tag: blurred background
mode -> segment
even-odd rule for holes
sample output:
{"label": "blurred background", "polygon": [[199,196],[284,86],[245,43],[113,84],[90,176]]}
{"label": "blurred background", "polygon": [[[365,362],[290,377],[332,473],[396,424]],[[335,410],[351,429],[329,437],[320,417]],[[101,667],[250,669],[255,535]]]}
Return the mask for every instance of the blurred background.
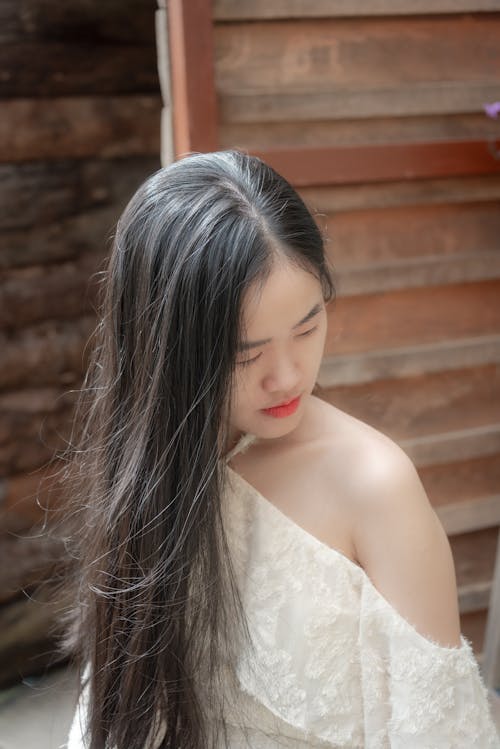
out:
{"label": "blurred background", "polygon": [[47,602],[48,587],[39,583],[64,575],[66,549],[45,531],[55,510],[64,510],[65,498],[53,478],[71,429],[73,408],[89,355],[86,343],[96,323],[95,304],[98,273],[104,268],[116,219],[134,190],[150,173],[189,152],[238,147],[262,157],[295,185],[323,228],[338,287],[320,379],[324,398],[395,439],[410,455],[450,539],[457,573],[462,632],[470,639],[493,696],[499,686],[500,572],[496,567],[500,516],[500,121],[491,105],[500,99],[500,0],[161,0],[158,5],[148,0],[72,0],[2,0],[0,7],[0,276],[0,749],[54,749],[64,741],[74,706],[75,687],[71,670],[56,660],[57,610]]}

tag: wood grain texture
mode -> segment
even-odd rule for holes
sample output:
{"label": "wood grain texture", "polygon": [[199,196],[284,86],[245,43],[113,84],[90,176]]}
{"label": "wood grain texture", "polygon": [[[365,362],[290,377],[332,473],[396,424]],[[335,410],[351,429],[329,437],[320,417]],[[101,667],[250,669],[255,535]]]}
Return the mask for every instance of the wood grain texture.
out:
{"label": "wood grain texture", "polygon": [[497,334],[500,328],[500,280],[494,280],[418,289],[409,289],[362,296],[340,298],[328,311],[329,327],[325,351],[328,355],[376,350],[381,348],[420,343],[444,342],[479,335]]}
{"label": "wood grain texture", "polygon": [[96,157],[106,159],[158,154],[160,149],[160,117],[161,103],[159,95],[112,96],[80,96],[61,98],[13,99],[2,102],[2,117],[0,121],[0,162],[25,162],[35,160]]}
{"label": "wood grain texture", "polygon": [[332,147],[310,147],[270,149],[253,152],[297,187],[324,185],[393,181],[399,179],[415,179],[462,175],[497,174],[500,170],[500,160],[485,141],[441,142],[397,144]]}
{"label": "wood grain texture", "polygon": [[210,151],[216,149],[217,139],[217,106],[215,90],[213,64],[213,25],[211,5],[207,0],[190,0],[189,4],[182,0],[171,0],[168,4],[168,26],[170,53],[171,95],[172,100],[174,155],[178,157],[192,151]]}
{"label": "wood grain texture", "polygon": [[444,13],[455,14],[465,12],[480,12],[500,10],[500,0],[415,0],[410,4],[405,0],[370,0],[369,4],[364,0],[214,0],[214,17],[216,21],[253,20],[284,18],[316,18],[380,16],[422,14],[440,14]]}

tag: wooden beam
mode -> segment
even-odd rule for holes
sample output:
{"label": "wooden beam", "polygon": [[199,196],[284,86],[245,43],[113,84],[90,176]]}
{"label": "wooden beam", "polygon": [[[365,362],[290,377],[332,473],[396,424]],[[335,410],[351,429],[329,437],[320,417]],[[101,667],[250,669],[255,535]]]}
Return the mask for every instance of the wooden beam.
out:
{"label": "wooden beam", "polygon": [[308,147],[260,150],[253,152],[285,177],[296,187],[389,181],[400,179],[411,180],[415,179],[500,173],[500,162],[495,145],[482,141],[465,141],[337,147]]}
{"label": "wooden beam", "polygon": [[212,14],[212,0],[171,0],[168,4],[168,31],[171,75],[174,155],[176,159],[195,151],[203,152],[217,150],[217,113],[213,63]]}
{"label": "wooden beam", "polygon": [[406,0],[372,0],[367,8],[366,0],[215,0],[214,17],[216,21],[235,21],[285,18],[346,17],[361,16],[366,17],[392,15],[430,14],[496,11],[500,10],[500,0],[414,0],[411,4]]}

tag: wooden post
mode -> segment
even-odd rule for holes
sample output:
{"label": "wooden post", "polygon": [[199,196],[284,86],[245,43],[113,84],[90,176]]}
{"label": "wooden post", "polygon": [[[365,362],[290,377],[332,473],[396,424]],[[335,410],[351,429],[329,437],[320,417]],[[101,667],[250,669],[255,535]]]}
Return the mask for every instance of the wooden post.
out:
{"label": "wooden post", "polygon": [[[213,63],[213,46],[212,31],[213,17],[211,0],[159,0],[160,8],[157,18],[157,33],[160,76],[165,107],[162,123],[162,163],[166,164],[191,152],[205,152],[217,149],[217,113]],[[166,69],[170,73],[167,81]]]}

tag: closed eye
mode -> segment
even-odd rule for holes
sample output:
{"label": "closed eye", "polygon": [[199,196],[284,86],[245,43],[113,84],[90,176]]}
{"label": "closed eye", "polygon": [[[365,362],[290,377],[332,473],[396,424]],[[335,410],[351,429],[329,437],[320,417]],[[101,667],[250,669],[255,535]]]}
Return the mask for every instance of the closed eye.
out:
{"label": "closed eye", "polygon": [[[241,366],[246,366],[254,362],[260,358],[261,354],[260,352],[258,355],[250,359],[245,360],[238,363]],[[296,337],[305,337],[309,335],[315,331],[318,327],[317,325],[312,328],[302,333],[297,335]]]}

